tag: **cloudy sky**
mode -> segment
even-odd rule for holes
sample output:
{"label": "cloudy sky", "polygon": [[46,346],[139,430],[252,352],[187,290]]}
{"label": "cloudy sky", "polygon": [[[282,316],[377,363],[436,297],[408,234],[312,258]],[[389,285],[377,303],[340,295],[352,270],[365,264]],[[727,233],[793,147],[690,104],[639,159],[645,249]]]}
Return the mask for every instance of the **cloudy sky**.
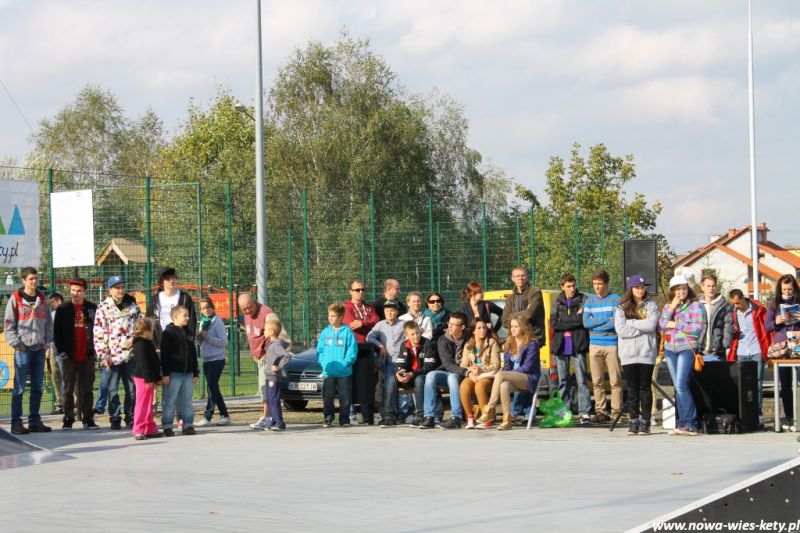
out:
{"label": "cloudy sky", "polygon": [[[541,194],[549,155],[568,156],[573,140],[587,146],[603,141],[614,154],[634,154],[639,174],[632,188],[665,205],[658,229],[668,236],[678,253],[705,243],[710,235],[749,224],[749,177],[747,104],[747,0],[692,0],[500,1],[428,0],[262,1],[265,84],[269,88],[276,69],[293,49],[313,38],[331,44],[344,27],[355,37],[366,37],[397,73],[399,82],[411,92],[427,92],[435,87],[462,102],[471,125],[471,144],[520,183]],[[54,114],[88,82],[111,90],[131,117],[151,106],[171,129],[184,115],[190,99],[206,103],[222,85],[250,104],[254,93],[254,0],[90,1],[0,0],[0,78],[31,125]],[[756,0],[753,4],[757,129],[758,218],[768,222],[774,242],[800,244],[799,177],[795,157],[800,141],[800,5],[797,0]],[[0,155],[24,159],[31,129],[0,86]]]}

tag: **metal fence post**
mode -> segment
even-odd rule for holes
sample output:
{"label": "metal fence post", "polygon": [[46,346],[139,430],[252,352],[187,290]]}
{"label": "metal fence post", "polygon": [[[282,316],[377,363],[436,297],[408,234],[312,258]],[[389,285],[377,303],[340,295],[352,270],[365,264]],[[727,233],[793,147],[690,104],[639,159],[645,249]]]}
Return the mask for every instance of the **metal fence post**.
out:
{"label": "metal fence post", "polygon": [[294,311],[293,284],[292,261],[292,228],[290,227],[287,231],[287,275],[288,297],[289,321],[289,333],[291,338],[294,338]]}
{"label": "metal fence post", "polygon": [[217,267],[217,286],[221,288],[223,287],[222,264],[222,237],[219,233],[217,236],[216,243]]}
{"label": "metal fence post", "polygon": [[53,169],[47,169],[47,189],[48,197],[47,195],[48,214],[50,218],[48,223],[49,233],[49,284],[51,293],[56,291],[56,287],[55,272],[53,264],[53,243],[52,218],[51,195],[53,191]]}
{"label": "metal fence post", "polygon": [[310,287],[309,264],[309,248],[308,225],[307,196],[307,188],[302,189],[302,206],[303,228],[303,254],[304,276],[304,302],[303,325],[303,339],[306,346],[310,339]]}
{"label": "metal fence post", "polygon": [[530,259],[531,279],[533,284],[536,285],[536,279],[537,275],[536,266],[535,241],[535,207],[531,205],[529,212],[529,237]]}
{"label": "metal fence post", "polygon": [[484,201],[482,204],[482,282],[485,289],[488,285],[488,275],[487,268],[488,260],[487,245],[488,247],[487,238],[487,225],[486,204]]}
{"label": "metal fence post", "polygon": [[515,239],[516,257],[515,266],[518,266],[522,264],[521,255],[521,226],[520,217],[519,213],[515,213]]}
{"label": "metal fence post", "polygon": [[371,264],[371,298],[373,301],[377,298],[376,287],[377,282],[376,277],[375,236],[376,231],[375,228],[375,217],[374,194],[372,191],[370,195],[369,207],[370,211],[370,228]]}
{"label": "metal fence post", "polygon": [[437,286],[436,288],[437,292],[441,292],[441,231],[440,222],[436,221],[436,258],[437,268],[436,266],[437,274]]}
{"label": "metal fence post", "polygon": [[150,306],[152,296],[150,291],[152,276],[152,255],[153,245],[152,241],[151,200],[151,176],[145,176],[145,242],[146,258],[145,278],[144,282],[145,286],[145,296],[147,308],[151,307]]}
{"label": "metal fence post", "polygon": [[365,283],[366,277],[366,242],[365,229],[363,225],[360,225],[360,279],[362,283]]}
{"label": "metal fence post", "polygon": [[197,227],[197,242],[198,264],[198,285],[200,288],[200,296],[202,296],[202,290],[204,278],[203,265],[203,244],[202,229],[201,206],[201,186],[200,182],[195,183],[196,191],[196,201],[197,207],[196,211]]}
{"label": "metal fence post", "polygon": [[231,185],[229,181],[226,187],[226,204],[227,224],[226,222],[227,240],[228,284],[229,300],[229,363],[231,395],[236,396],[236,356],[235,351],[237,343],[236,339],[238,336],[238,325],[235,318],[235,309],[238,303],[234,301],[233,274],[232,233],[232,212]]}
{"label": "metal fence post", "polygon": [[577,282],[576,286],[580,287],[580,254],[579,223],[579,214],[577,208],[573,215],[574,234],[575,254],[574,260],[575,262],[575,275]]}
{"label": "metal fence post", "polygon": [[430,273],[430,292],[434,292],[435,266],[433,230],[433,200],[430,196],[428,199],[428,230]]}

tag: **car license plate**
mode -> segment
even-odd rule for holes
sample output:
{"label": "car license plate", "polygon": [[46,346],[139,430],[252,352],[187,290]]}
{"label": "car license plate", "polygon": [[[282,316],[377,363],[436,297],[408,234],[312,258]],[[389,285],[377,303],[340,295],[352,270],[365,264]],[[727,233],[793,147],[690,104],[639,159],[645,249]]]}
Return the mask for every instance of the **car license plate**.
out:
{"label": "car license plate", "polygon": [[288,390],[307,391],[317,391],[317,384],[315,383],[293,382],[288,383]]}

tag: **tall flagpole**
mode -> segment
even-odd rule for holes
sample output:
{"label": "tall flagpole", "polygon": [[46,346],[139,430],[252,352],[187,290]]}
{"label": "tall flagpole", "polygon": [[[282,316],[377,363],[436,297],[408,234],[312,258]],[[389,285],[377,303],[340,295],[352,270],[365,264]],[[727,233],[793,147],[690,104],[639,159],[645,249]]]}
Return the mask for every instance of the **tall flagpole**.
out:
{"label": "tall flagpole", "polygon": [[255,128],[256,140],[255,144],[256,156],[256,266],[257,300],[263,304],[267,304],[267,264],[266,241],[265,214],[264,176],[263,103],[263,77],[262,54],[261,21],[261,0],[256,0],[256,35],[257,53],[255,113]]}
{"label": "tall flagpole", "polygon": [[751,242],[752,246],[753,280],[753,298],[758,300],[760,286],[757,219],[756,212],[756,180],[755,157],[755,134],[754,101],[753,62],[753,40],[751,6],[751,1],[748,0],[748,78],[749,100],[749,146],[750,178],[751,200]]}

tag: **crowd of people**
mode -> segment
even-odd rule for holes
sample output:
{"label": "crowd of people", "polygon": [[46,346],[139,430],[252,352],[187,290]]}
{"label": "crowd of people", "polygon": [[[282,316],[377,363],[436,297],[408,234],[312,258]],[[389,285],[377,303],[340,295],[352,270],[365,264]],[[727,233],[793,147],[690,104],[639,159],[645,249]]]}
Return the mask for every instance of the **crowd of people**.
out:
{"label": "crowd of people", "polygon": [[[661,347],[675,390],[677,413],[675,435],[697,435],[699,418],[689,386],[697,355],[710,364],[722,361],[757,361],[760,410],[763,372],[768,352],[791,336],[800,314],[784,309],[800,302],[800,289],[794,276],[784,275],[777,282],[775,297],[768,307],[735,289],[723,296],[713,273],[702,277],[699,298],[683,275],[670,279],[666,303],[660,310],[647,291],[649,281],[640,275],[628,276],[622,297],[609,291],[609,274],[601,268],[592,273],[592,295],[582,294],[572,273],[563,275],[546,324],[542,290],[529,282],[527,270],[518,266],[511,271],[513,286],[502,307],[485,300],[482,284],[471,281],[463,291],[461,308],[448,312],[442,294],[409,292],[403,304],[399,280],[386,279],[381,297],[372,304],[365,302],[366,285],[356,278],[349,285],[350,300],[328,306],[328,325],[318,336],[317,357],[322,368],[323,426],[375,425],[375,406],[379,409],[381,428],[407,425],[424,429],[487,429],[495,426],[498,402],[503,412],[499,430],[513,429],[513,418],[529,406],[541,378],[540,350],[550,329],[550,355],[555,358],[560,396],[568,405],[572,402],[571,369],[575,374],[579,422],[584,425],[604,423],[628,411],[628,435],[650,435],[653,407],[652,385]],[[6,342],[13,347],[15,368],[11,433],[49,432],[39,413],[46,365],[58,370],[57,409],[63,412],[62,429],[71,429],[78,417],[86,430],[98,428],[93,416],[103,413],[107,402],[111,430],[131,429],[136,440],[195,433],[195,426],[210,425],[216,410],[220,427],[231,423],[219,383],[226,362],[227,331],[210,298],[199,299],[199,318],[192,297],[178,288],[175,268],[165,267],[158,272],[158,286],[144,315],[119,275],[106,280],[107,296],[98,306],[86,299],[87,282],[79,277],[69,281],[69,300],[38,291],[38,272],[30,266],[21,271],[22,288],[12,293],[6,308],[4,326]],[[250,352],[258,370],[258,389],[264,412],[250,428],[284,431],[280,385],[283,367],[291,360],[291,341],[274,310],[243,293],[238,299]],[[201,358],[208,403],[196,422],[191,397],[200,372]],[[793,425],[790,370],[780,371],[781,397],[787,424]],[[157,386],[163,386],[161,430],[154,420]],[[28,426],[23,423],[22,398],[30,375]],[[98,403],[93,402],[96,359],[102,363]],[[444,392],[449,395],[450,418],[444,420]],[[587,357],[593,390],[590,395],[586,365]],[[608,399],[604,385],[606,372],[611,393]],[[501,327],[509,333],[505,340],[499,337]],[[119,383],[125,392],[120,402]]]}

